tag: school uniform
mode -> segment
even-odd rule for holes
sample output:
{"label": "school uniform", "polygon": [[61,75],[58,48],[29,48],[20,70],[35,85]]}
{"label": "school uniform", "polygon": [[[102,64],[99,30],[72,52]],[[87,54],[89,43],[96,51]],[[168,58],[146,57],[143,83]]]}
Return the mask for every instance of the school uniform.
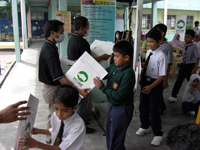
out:
{"label": "school uniform", "polygon": [[45,101],[49,106],[49,114],[47,118],[48,119],[47,124],[47,128],[48,130],[51,126],[50,123],[51,115],[52,115],[54,111],[53,98],[55,92],[59,86],[60,84],[59,79],[65,77],[61,68],[60,63],[58,49],[55,44],[50,41],[51,40],[46,39],[46,40],[42,47],[39,58],[39,71],[38,73],[39,81],[43,83],[42,90],[42,94]]}
{"label": "school uniform", "polygon": [[172,92],[172,97],[177,98],[177,94],[178,94],[183,82],[185,78],[189,81],[191,74],[191,73],[194,68],[196,63],[196,58],[197,60],[200,56],[199,52],[198,54],[198,49],[196,45],[193,44],[195,43],[187,43],[187,44],[183,46],[183,55],[179,70],[177,79],[174,85]]}
{"label": "school uniform", "polygon": [[126,132],[132,118],[134,107],[133,102],[134,94],[133,90],[135,83],[135,74],[134,72],[131,64],[129,64],[120,68],[118,67],[113,63],[107,68],[106,69],[108,73],[107,77],[106,75],[107,81],[107,86],[103,85],[99,89],[105,94],[106,94],[108,102],[109,102],[108,107],[107,117],[106,130],[106,135],[107,149],[110,150],[125,150],[125,146],[124,145]]}
{"label": "school uniform", "polygon": [[[159,47],[160,51],[161,50],[166,54],[167,58],[167,65],[172,65],[173,63],[173,50],[172,46],[168,43],[166,39],[164,38],[162,42],[161,40],[161,43]],[[163,94],[161,99],[160,106],[161,111],[162,110],[166,110],[166,103],[165,105]],[[164,89],[162,86],[162,94]]]}
{"label": "school uniform", "polygon": [[200,34],[200,29],[198,27],[194,27],[193,30],[194,30],[196,34]]}
{"label": "school uniform", "polygon": [[[145,82],[141,84],[140,103],[139,110],[140,108],[140,112],[141,128],[144,129],[148,129],[151,124],[152,129],[154,133],[154,136],[161,136],[163,135],[161,124],[161,119],[159,113],[160,100],[162,96],[162,90],[163,82],[161,82],[155,87],[151,90],[149,94],[143,94],[142,91],[143,87],[150,85],[160,76],[165,76],[166,74],[166,67],[167,65],[166,60],[166,56],[164,52],[162,52],[159,48],[155,50],[154,51],[150,50],[147,51],[146,57],[147,59],[151,52],[152,53],[146,71],[146,73],[142,82]],[[149,114],[151,119],[149,123]]]}
{"label": "school uniform", "polygon": [[[62,122],[64,122],[64,126],[61,143],[59,144],[59,148],[62,150],[83,150],[83,146],[85,138],[86,131],[85,130],[85,125],[82,119],[75,113],[72,116],[67,119]],[[51,134],[51,145],[54,145],[55,142],[61,125],[61,120],[56,116],[55,112],[54,112],[51,119],[51,122],[52,128],[48,130]]]}

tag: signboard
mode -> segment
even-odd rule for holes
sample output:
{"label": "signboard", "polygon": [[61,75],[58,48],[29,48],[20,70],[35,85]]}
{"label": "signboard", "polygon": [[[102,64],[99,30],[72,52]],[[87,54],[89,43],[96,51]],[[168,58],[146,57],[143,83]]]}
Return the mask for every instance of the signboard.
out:
{"label": "signboard", "polygon": [[67,33],[71,33],[71,11],[56,11],[56,19],[64,23],[64,32]]}
{"label": "signboard", "polygon": [[116,0],[81,0],[81,15],[87,18],[89,22],[90,33],[86,38],[90,45],[96,39],[103,41],[110,41],[114,42],[115,26],[116,5]]}
{"label": "signboard", "polygon": [[[26,132],[31,136],[32,136],[31,132],[33,128],[37,112],[38,107],[39,99],[38,99],[32,95],[30,93],[29,99],[27,105],[28,106],[30,107],[29,111],[32,113],[28,116],[27,115],[27,119],[23,121],[19,121],[18,128],[16,136],[14,150],[18,150],[24,146],[17,146],[17,142],[19,139],[19,137],[26,137]],[[28,150],[27,148],[26,150]]]}
{"label": "signboard", "polygon": [[177,15],[176,17],[175,32],[176,34],[177,32],[180,36],[180,41],[184,41],[184,40],[186,29],[187,15]]}
{"label": "signboard", "polygon": [[86,52],[83,53],[83,54],[69,70],[65,75],[68,80],[79,89],[82,89],[89,88],[92,90],[95,86],[93,82],[93,79],[97,77],[101,80],[107,75],[107,71],[90,55]]}

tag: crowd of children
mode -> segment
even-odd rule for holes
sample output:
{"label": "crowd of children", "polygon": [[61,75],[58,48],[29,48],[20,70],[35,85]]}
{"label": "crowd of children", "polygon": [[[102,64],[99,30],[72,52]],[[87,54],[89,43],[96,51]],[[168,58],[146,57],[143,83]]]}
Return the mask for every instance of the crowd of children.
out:
{"label": "crowd of children", "polygon": [[[84,97],[87,97],[86,89],[78,90],[64,77],[60,66],[56,44],[63,41],[63,24],[55,20],[48,21],[46,27],[47,39],[41,51],[39,66],[39,80],[44,83],[43,95],[46,95],[45,99],[51,107],[50,115],[51,117],[48,129],[41,129],[33,128],[32,134],[43,134],[50,138],[51,145],[41,143],[32,138],[27,133],[27,137],[21,137],[18,142],[18,146],[22,146],[21,150],[28,148],[36,148],[52,150],[82,150],[86,131],[86,121],[75,112],[81,104],[79,103],[80,99],[79,94],[83,94]],[[133,42],[128,40],[129,31],[125,32],[125,38],[122,37],[121,33],[117,31],[115,35],[115,44],[113,48],[113,53],[112,62],[106,70],[109,74],[103,79],[107,79],[107,85],[104,85],[102,81],[97,77],[93,79],[95,86],[105,94],[109,103],[108,107],[106,129],[106,141],[108,150],[126,150],[124,143],[127,129],[132,119],[134,107],[133,103],[134,99],[134,94],[133,90],[135,83],[135,73],[132,66],[133,56]],[[160,114],[167,109],[163,97],[163,90],[168,87],[168,78],[173,59],[172,55],[173,51],[172,47],[167,41],[165,37],[167,30],[166,24],[158,24],[146,34],[148,50],[146,52],[145,62],[142,63],[143,68],[141,74],[141,78],[140,83],[141,87],[140,96],[140,104],[139,106],[141,127],[136,131],[136,135],[142,136],[150,131],[151,126],[154,136],[151,144],[155,146],[159,146],[163,140],[163,135]],[[189,82],[183,94],[182,108],[188,113],[193,116],[197,114],[198,109],[200,102],[200,76],[196,74],[200,55],[197,48],[192,41],[193,41],[196,33],[192,30],[187,30],[185,34],[185,44],[183,47],[183,55],[177,79],[172,92],[172,96],[168,100],[173,102],[177,101],[177,95],[185,77]],[[74,39],[78,37],[85,47],[89,47],[87,41],[82,37],[89,33],[89,23],[87,19],[81,18],[86,20],[83,25],[77,26],[77,31],[74,35]],[[178,46],[182,45],[178,41],[178,33],[173,43]],[[81,56],[74,57],[78,52],[82,53],[77,47],[73,56],[74,60]],[[102,56],[99,60],[104,60],[106,56]],[[73,46],[75,45],[69,45],[68,49]],[[57,22],[58,27],[54,28]],[[78,16],[76,20],[80,21]],[[46,49],[50,49],[49,53]],[[45,51],[48,55],[44,54]]]}

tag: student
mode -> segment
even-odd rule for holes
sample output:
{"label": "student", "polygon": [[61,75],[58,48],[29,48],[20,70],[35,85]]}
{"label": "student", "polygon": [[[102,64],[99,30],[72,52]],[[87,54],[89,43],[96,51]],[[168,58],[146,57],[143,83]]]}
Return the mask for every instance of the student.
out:
{"label": "student", "polygon": [[182,42],[180,40],[180,36],[177,32],[174,36],[174,37],[171,43],[172,47],[174,47],[181,48],[182,46]]}
{"label": "student", "polygon": [[122,41],[121,40],[121,35],[120,31],[116,31],[115,34],[115,43]]}
{"label": "student", "polygon": [[192,116],[194,116],[198,113],[200,101],[200,88],[199,84],[200,80],[200,76],[196,74],[192,74],[188,83],[186,87],[185,88],[184,92],[182,96],[182,106],[183,110],[184,110],[189,114]]}
{"label": "student", "polygon": [[78,96],[78,90],[68,85],[62,85],[56,90],[53,101],[55,109],[55,111],[52,116],[51,120],[52,128],[48,130],[44,129],[33,128],[32,133],[33,134],[41,134],[51,136],[51,145],[44,144],[30,137],[28,133],[26,133],[28,137],[20,137],[18,142],[18,146],[25,146],[19,150],[24,150],[27,148],[35,148],[47,150],[81,150],[84,142],[85,134],[85,125],[83,121],[75,112],[75,110],[79,107],[78,104],[77,106],[79,94]]}
{"label": "student", "polygon": [[[54,111],[53,98],[54,92],[56,91],[60,84],[71,84],[65,76],[61,68],[60,63],[58,49],[56,45],[56,43],[61,43],[64,39],[65,37],[63,33],[64,31],[63,23],[57,20],[50,20],[46,23],[45,28],[45,32],[46,40],[41,49],[40,55],[39,58],[39,70],[38,74],[39,78],[39,81],[43,83],[42,88],[42,94],[45,101],[49,106],[49,114],[47,118],[48,119],[47,124],[47,129],[51,128],[50,119]],[[89,89],[80,89],[78,93],[85,97],[89,94],[85,91]],[[50,144],[50,139],[47,138],[46,142]]]}
{"label": "student", "polygon": [[[89,35],[90,31],[88,19],[82,16],[75,18],[74,28],[75,26],[75,33],[73,33],[72,37],[69,39],[67,51],[68,55],[68,59],[71,60],[75,61],[76,60],[86,51],[90,54],[91,54],[90,46],[86,39],[82,38],[85,37],[87,37]],[[90,102],[90,93],[88,96],[82,99],[83,98],[79,97],[78,105],[80,105],[80,106],[76,111],[76,112],[84,121],[86,125],[89,123],[86,118],[85,112]],[[93,58],[97,61],[106,60],[110,57],[110,55],[104,54],[103,55]],[[86,133],[92,133],[96,131],[92,128],[86,127]]]}
{"label": "student", "polygon": [[198,28],[199,26],[199,21],[195,21],[194,25],[195,23],[195,27],[193,29],[195,33],[196,34],[200,34],[200,29]]}
{"label": "student", "polygon": [[170,130],[167,136],[166,141],[166,145],[172,150],[200,150],[200,140],[199,136],[200,134],[200,126],[194,123],[188,123],[186,124],[178,125]]}
{"label": "student", "polygon": [[[159,146],[163,140],[163,132],[160,130],[162,129],[161,124],[161,119],[159,113],[160,100],[162,96],[162,91],[163,81],[165,77],[166,73],[166,57],[165,53],[161,50],[160,51],[159,47],[161,40],[161,32],[154,28],[148,32],[147,35],[147,44],[149,48],[149,50],[147,51],[145,64],[142,71],[141,83],[140,104],[139,106],[140,114],[141,127],[139,129],[136,133],[137,135],[141,136],[149,132],[150,130],[149,125],[152,129],[154,134],[154,137],[151,143],[151,144],[155,146]],[[151,118],[149,122],[149,117]]]}
{"label": "student", "polygon": [[108,71],[108,75],[106,76],[107,80],[107,86],[104,85],[103,82],[98,79],[98,77],[94,79],[94,84],[105,94],[106,94],[108,102],[109,102],[108,107],[107,121],[106,128],[106,135],[107,149],[110,150],[124,150],[126,149],[124,145],[125,138],[126,132],[132,118],[133,111],[134,107],[133,102],[134,94],[133,90],[135,83],[135,74],[133,70],[131,60],[133,56],[133,48],[131,43],[127,41],[123,41],[116,43],[113,48],[114,54],[114,63],[106,69]]}
{"label": "student", "polygon": [[182,49],[183,49],[183,54],[182,59],[179,70],[177,79],[175,83],[173,88],[171,97],[168,98],[168,100],[172,102],[176,102],[177,100],[177,94],[178,94],[183,82],[185,78],[189,81],[191,74],[195,74],[198,66],[200,54],[199,55],[197,46],[191,41],[193,40],[195,36],[195,32],[192,30],[190,29],[186,31],[185,36],[185,41],[186,45],[184,45]]}
{"label": "student", "polygon": [[167,66],[166,75],[163,82],[162,92],[162,96],[160,104],[160,114],[161,114],[167,109],[166,106],[165,102],[164,101],[163,93],[164,89],[168,88],[169,87],[168,83],[168,79],[171,66],[173,63],[173,51],[172,47],[167,41],[165,37],[165,36],[167,32],[167,26],[163,24],[159,23],[161,24],[157,24],[154,28],[160,31],[161,33],[161,42],[159,48],[161,50],[166,54],[167,58]]}

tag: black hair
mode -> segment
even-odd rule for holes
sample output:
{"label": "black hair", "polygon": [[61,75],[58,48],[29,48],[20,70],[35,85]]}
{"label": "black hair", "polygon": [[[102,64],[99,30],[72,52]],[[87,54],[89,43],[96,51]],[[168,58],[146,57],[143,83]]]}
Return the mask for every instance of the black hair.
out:
{"label": "black hair", "polygon": [[195,27],[198,23],[199,25],[199,21],[195,21],[194,25],[195,23]]}
{"label": "black hair", "polygon": [[191,29],[186,30],[186,33],[184,34],[188,34],[192,36],[193,37],[195,37],[195,31]]}
{"label": "black hair", "polygon": [[77,105],[79,96],[78,90],[75,88],[69,85],[61,85],[55,92],[53,100],[53,103],[61,103],[65,105],[66,107],[70,107],[73,108]]}
{"label": "black hair", "polygon": [[146,35],[147,38],[152,38],[158,42],[160,39],[161,41],[161,32],[155,28],[151,29]]}
{"label": "black hair", "polygon": [[51,35],[51,31],[59,32],[58,31],[60,26],[63,26],[65,24],[63,22],[56,20],[51,20],[47,21],[47,22],[45,26],[45,30],[44,31],[46,39]]}
{"label": "black hair", "polygon": [[130,58],[131,61],[133,57],[133,47],[131,43],[127,41],[121,41],[117,43],[116,43],[113,48],[114,53],[115,52],[119,52],[118,53],[122,54],[122,55],[124,58],[127,54]]}
{"label": "black hair", "polygon": [[153,27],[157,29],[161,32],[164,32],[164,37],[166,35],[167,31],[167,26],[164,24],[161,23],[156,25]]}
{"label": "black hair", "polygon": [[86,17],[80,16],[76,18],[75,21],[74,25],[75,31],[78,31],[81,27],[85,28],[87,25],[87,23],[88,19]]}
{"label": "black hair", "polygon": [[186,123],[188,124],[177,125],[177,126],[172,128],[168,133],[166,140],[166,145],[173,150],[200,150],[200,137],[199,139],[200,131],[200,126],[196,124],[192,123]]}

